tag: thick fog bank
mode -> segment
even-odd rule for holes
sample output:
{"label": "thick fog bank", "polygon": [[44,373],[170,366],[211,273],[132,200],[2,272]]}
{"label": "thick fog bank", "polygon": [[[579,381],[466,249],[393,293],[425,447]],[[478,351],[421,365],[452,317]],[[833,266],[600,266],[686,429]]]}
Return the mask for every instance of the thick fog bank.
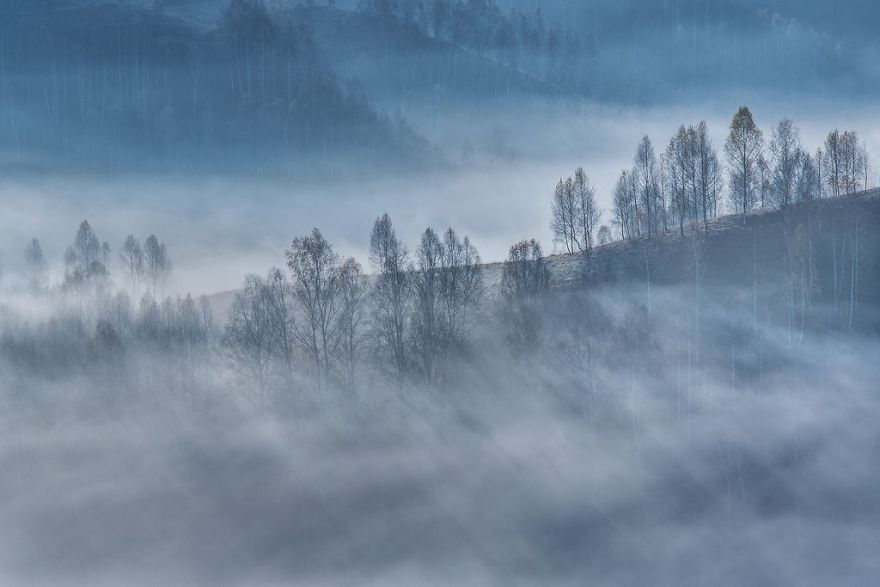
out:
{"label": "thick fog bank", "polygon": [[[784,315],[768,305],[756,332],[751,312],[732,307],[709,289],[698,299],[690,287],[630,287],[551,299],[539,348],[511,358],[492,314],[485,317],[470,351],[441,389],[408,382],[398,386],[366,367],[354,392],[301,382],[259,398],[250,384],[214,354],[185,353],[123,337],[120,347],[57,322],[41,331],[5,315],[0,460],[0,578],[8,583],[73,584],[211,583],[225,585],[317,584],[645,584],[681,585],[866,584],[880,577],[874,545],[880,537],[880,474],[874,456],[878,440],[878,341],[839,331],[793,333]],[[66,346],[82,354],[52,368],[25,358]],[[816,304],[815,315],[835,316],[833,307]]]}

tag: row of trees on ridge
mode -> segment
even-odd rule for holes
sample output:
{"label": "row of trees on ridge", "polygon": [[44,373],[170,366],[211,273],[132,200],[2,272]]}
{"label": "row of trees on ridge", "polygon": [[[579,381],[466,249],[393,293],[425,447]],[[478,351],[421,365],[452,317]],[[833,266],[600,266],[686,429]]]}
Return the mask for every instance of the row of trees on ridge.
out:
{"label": "row of trees on ridge", "polygon": [[[648,238],[676,229],[681,235],[692,222],[706,224],[722,212],[726,178],[727,207],[731,212],[746,215],[755,210],[775,207],[784,208],[794,203],[855,193],[869,186],[870,163],[866,146],[853,130],[829,132],[822,145],[812,154],[802,145],[798,128],[787,118],[780,121],[774,129],[769,144],[769,153],[765,153],[763,132],[757,127],[749,107],[742,106],[733,117],[724,146],[724,164],[712,142],[705,122],[680,127],[670,139],[664,151],[658,155],[649,137],[644,135],[637,147],[632,167],[621,172],[613,192],[613,225],[621,239]],[[580,167],[571,178],[559,181],[554,194],[552,228],[555,240],[568,253],[589,251],[595,237],[601,245],[610,241],[610,228],[599,225],[600,213],[594,203],[593,190]]]}

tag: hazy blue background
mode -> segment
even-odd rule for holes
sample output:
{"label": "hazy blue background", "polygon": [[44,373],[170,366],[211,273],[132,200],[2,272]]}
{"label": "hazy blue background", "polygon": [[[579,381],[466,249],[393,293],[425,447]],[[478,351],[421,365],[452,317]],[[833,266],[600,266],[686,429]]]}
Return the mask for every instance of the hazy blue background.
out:
{"label": "hazy blue background", "polygon": [[[272,134],[279,109],[211,91],[212,68],[227,53],[191,58],[188,47],[214,47],[226,3],[219,0],[1,2],[0,49],[0,251],[5,285],[13,284],[25,242],[38,235],[55,270],[80,220],[88,218],[100,236],[117,248],[126,234],[157,234],[167,242],[176,265],[174,289],[205,293],[236,287],[243,273],[281,263],[281,249],[295,236],[318,225],[341,251],[363,258],[372,219],[387,209],[411,244],[426,225],[453,225],[470,234],[486,259],[500,259],[511,242],[530,235],[542,239],[550,250],[549,203],[555,180],[582,164],[596,185],[598,200],[607,209],[618,170],[629,166],[636,142],[647,132],[660,152],[678,125],[707,120],[717,148],[721,148],[730,116],[740,104],[749,104],[768,141],[771,128],[784,115],[796,120],[806,147],[813,151],[831,127],[856,128],[876,162],[880,153],[876,98],[880,83],[880,51],[872,27],[880,15],[878,5],[868,2],[657,2],[501,1],[498,5],[532,14],[539,7],[545,24],[579,40],[580,53],[541,79],[488,58],[352,13],[357,3],[340,1],[332,11],[319,1],[309,12],[315,53],[300,53],[299,67],[333,78],[339,96],[302,107],[288,132],[304,138],[288,150]],[[117,70],[141,72],[153,92],[142,98],[107,97],[100,85]],[[154,53],[118,50],[120,30],[144,31]],[[37,49],[26,40],[40,30],[55,40]],[[51,105],[60,99],[77,104],[67,111]],[[302,126],[312,119],[321,123],[306,136]],[[207,111],[215,112],[213,123],[194,120]],[[224,73],[214,87],[225,91]],[[125,122],[130,109],[139,124]],[[251,135],[240,129],[266,128]],[[195,78],[201,86],[192,99]],[[345,102],[350,94],[363,101]]]}

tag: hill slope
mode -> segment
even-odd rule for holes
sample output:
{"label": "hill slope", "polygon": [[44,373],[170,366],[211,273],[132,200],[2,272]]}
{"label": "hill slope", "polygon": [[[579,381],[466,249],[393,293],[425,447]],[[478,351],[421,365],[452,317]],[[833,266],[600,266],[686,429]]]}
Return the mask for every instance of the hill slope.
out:
{"label": "hill slope", "polygon": [[759,305],[766,311],[788,313],[791,320],[814,313],[813,323],[828,327],[842,326],[874,331],[880,329],[880,239],[876,230],[880,223],[880,188],[856,194],[794,205],[786,209],[760,211],[747,216],[729,215],[686,229],[683,236],[675,229],[657,238],[615,242],[595,249],[590,255],[562,255],[549,258],[553,285],[560,291],[622,286],[646,289],[649,303],[651,287],[684,286],[695,298],[710,297],[719,303],[749,307],[757,314]]}
{"label": "hill slope", "polygon": [[[785,210],[762,210],[743,217],[737,214],[711,220],[705,225],[686,227],[682,236],[677,227],[658,237],[613,242],[593,249],[589,254],[554,255],[547,258],[552,290],[557,293],[582,292],[609,287],[642,288],[684,286],[738,303],[757,303],[757,296],[765,306],[792,304],[791,296],[797,293],[796,303],[833,305],[848,324],[851,309],[854,321],[863,320],[865,328],[880,327],[880,240],[876,231],[880,221],[880,188],[852,195],[793,205]],[[487,291],[488,310],[499,297],[503,262],[483,264],[483,276]],[[216,316],[225,318],[236,291],[217,293],[210,297]]]}

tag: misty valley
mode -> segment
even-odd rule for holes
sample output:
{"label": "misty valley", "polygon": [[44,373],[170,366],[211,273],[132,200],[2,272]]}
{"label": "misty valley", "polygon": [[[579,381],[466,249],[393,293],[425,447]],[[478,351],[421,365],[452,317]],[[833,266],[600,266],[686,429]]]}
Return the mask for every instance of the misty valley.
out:
{"label": "misty valley", "polygon": [[[0,585],[871,585],[880,580],[880,232],[880,193],[874,161],[880,141],[870,95],[878,85],[877,39],[855,22],[878,14],[876,8],[833,16],[826,3],[776,0],[760,11],[747,2],[599,2],[491,0],[381,0],[308,2],[247,0],[0,0]],[[848,91],[847,103],[826,92],[830,85]]]}

